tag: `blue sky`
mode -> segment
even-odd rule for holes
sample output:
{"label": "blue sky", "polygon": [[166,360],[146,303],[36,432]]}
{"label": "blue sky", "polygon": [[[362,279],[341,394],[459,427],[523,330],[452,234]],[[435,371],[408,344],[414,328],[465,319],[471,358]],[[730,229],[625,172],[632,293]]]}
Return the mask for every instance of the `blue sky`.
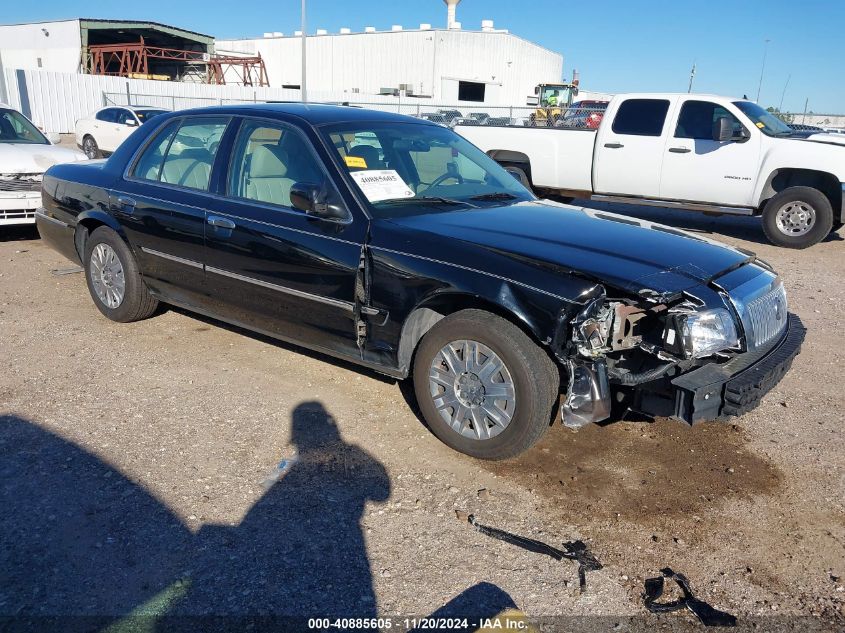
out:
{"label": "blue sky", "polygon": [[[483,18],[564,55],[565,76],[569,77],[573,67],[579,69],[584,89],[608,92],[643,91],[686,91],[693,62],[698,67],[693,91],[756,97],[765,39],[770,39],[760,102],[765,106],[778,106],[787,80],[791,74],[782,109],[802,112],[808,97],[810,110],[819,113],[845,113],[845,1],[841,0],[538,0],[518,2],[514,0],[463,0],[457,11],[464,28],[478,28]],[[137,3],[115,2],[93,9],[89,0],[40,0],[36,2],[5,2],[0,20],[7,23],[75,17],[150,19],[222,37],[259,36],[265,31],[293,32],[299,25],[299,0],[252,1],[214,0],[145,0]],[[323,27],[334,32],[344,25],[357,31],[368,25],[387,30],[393,23],[411,27],[425,21],[443,27],[446,13],[442,0],[309,0],[308,31]]]}

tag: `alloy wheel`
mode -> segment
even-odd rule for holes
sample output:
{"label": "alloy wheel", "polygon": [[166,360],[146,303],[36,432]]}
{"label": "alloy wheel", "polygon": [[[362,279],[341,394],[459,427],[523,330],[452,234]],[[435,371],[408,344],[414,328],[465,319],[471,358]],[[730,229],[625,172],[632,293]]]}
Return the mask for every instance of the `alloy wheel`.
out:
{"label": "alloy wheel", "polygon": [[429,386],[435,409],[454,431],[467,438],[478,440],[487,440],[496,436],[506,429],[512,420],[516,404],[516,395],[514,382],[510,372],[502,359],[490,348],[474,340],[456,340],[447,344],[435,355],[429,370]]}
{"label": "alloy wheel", "polygon": [[95,293],[102,303],[111,309],[116,309],[122,304],[125,294],[126,287],[123,267],[114,249],[106,243],[99,243],[92,249],[89,265],[89,270]]}

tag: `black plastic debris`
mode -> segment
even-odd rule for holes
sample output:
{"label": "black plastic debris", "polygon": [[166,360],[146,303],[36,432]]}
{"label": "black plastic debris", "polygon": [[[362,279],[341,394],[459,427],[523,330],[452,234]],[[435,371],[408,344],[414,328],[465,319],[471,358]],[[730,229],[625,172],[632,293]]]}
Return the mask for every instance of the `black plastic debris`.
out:
{"label": "black plastic debris", "polygon": [[[693,595],[688,579],[683,574],[674,572],[671,568],[666,567],[660,570],[663,576],[646,579],[645,584],[644,602],[647,609],[653,613],[667,613],[681,610],[686,608],[694,614],[704,626],[710,626],[733,627],[737,625],[736,617],[713,607]],[[665,577],[675,581],[679,586],[683,594],[682,598],[670,602],[662,603],[655,602],[663,595]]]}
{"label": "black plastic debris", "polygon": [[579,565],[578,572],[580,588],[582,594],[586,589],[586,572],[600,570],[603,566],[590,551],[585,543],[579,540],[563,543],[563,550],[557,548],[537,540],[513,534],[509,532],[477,523],[473,515],[468,515],[468,522],[480,533],[517,546],[532,552],[546,555],[557,560],[567,559],[577,561]]}

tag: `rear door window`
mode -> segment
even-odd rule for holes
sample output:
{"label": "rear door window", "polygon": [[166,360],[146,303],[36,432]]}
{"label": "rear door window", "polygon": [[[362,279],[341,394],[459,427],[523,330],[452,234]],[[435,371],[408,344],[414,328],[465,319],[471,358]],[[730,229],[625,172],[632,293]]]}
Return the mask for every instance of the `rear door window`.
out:
{"label": "rear door window", "polygon": [[107,108],[100,111],[96,114],[95,118],[102,121],[107,122],[116,122],[118,110],[117,108]]}
{"label": "rear door window", "polygon": [[219,144],[229,120],[223,117],[205,117],[195,119],[186,119],[176,128],[177,121],[167,125],[144,151],[137,163],[133,172],[135,177],[203,191],[208,188],[212,168]]}
{"label": "rear door window", "polygon": [[622,135],[645,136],[659,137],[662,133],[670,103],[669,100],[657,99],[628,99],[622,103],[617,112],[613,122],[612,129],[614,133]]}

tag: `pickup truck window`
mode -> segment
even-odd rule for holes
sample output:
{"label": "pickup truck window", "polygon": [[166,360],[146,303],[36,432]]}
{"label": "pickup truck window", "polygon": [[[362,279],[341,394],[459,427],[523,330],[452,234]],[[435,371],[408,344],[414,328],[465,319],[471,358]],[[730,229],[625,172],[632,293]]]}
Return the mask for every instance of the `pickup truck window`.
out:
{"label": "pickup truck window", "polygon": [[298,133],[285,127],[266,123],[247,121],[240,131],[232,163],[229,187],[229,192],[232,196],[291,208],[290,192],[293,185],[298,182],[319,184],[325,180],[315,157]]}
{"label": "pickup truck window", "polygon": [[187,119],[177,128],[178,123],[174,122],[166,126],[143,152],[133,171],[135,177],[194,189],[207,190],[212,167],[219,142],[228,123],[228,118],[219,117],[199,119]]}
{"label": "pickup truck window", "polygon": [[732,123],[735,135],[742,132],[743,128],[738,119],[722,106],[712,102],[693,100],[685,101],[681,109],[675,133],[675,138],[680,138],[704,140],[713,140],[713,123],[720,118],[728,118]]}
{"label": "pickup truck window", "polygon": [[613,132],[620,135],[651,136],[657,137],[661,135],[669,107],[669,101],[661,99],[628,99],[621,104],[615,116],[612,127]]}
{"label": "pickup truck window", "polygon": [[732,103],[749,118],[753,124],[765,134],[769,136],[790,136],[794,133],[790,127],[771,113],[767,111],[757,104],[749,101],[739,101]]}
{"label": "pickup truck window", "polygon": [[[368,190],[359,185],[370,204],[372,215],[383,217],[458,210],[494,204],[532,200],[533,196],[512,176],[487,155],[450,129],[424,124],[397,122],[374,122],[363,125],[359,123],[340,124],[321,129],[328,143],[336,150],[342,163],[350,173],[372,172],[353,176],[353,181],[371,184]],[[371,183],[390,183],[389,194]]]}

